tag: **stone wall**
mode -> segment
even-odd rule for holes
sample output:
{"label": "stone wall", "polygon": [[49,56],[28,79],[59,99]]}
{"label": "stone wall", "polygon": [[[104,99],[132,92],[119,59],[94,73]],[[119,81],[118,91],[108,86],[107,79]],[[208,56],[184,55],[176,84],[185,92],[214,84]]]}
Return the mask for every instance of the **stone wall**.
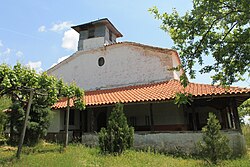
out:
{"label": "stone wall", "polygon": [[[158,133],[151,133],[145,132],[147,133],[136,133],[134,137],[134,147],[135,149],[144,150],[151,149],[159,151],[168,153],[169,152],[180,152],[189,154],[195,152],[195,150],[197,142],[201,140],[202,134],[201,132],[180,132]],[[236,155],[244,154],[246,151],[246,146],[244,136],[237,131],[225,131],[222,133],[226,134],[230,141],[230,143],[229,144],[233,151],[233,154]],[[82,143],[88,146],[98,146],[98,136],[95,134],[83,134],[82,139]]]}

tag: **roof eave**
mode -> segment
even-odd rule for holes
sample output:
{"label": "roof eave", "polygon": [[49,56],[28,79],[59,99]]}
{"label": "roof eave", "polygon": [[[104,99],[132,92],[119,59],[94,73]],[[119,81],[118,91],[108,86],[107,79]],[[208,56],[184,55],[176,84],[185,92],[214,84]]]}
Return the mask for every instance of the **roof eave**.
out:
{"label": "roof eave", "polygon": [[107,18],[102,18],[104,19],[101,19],[87,23],[82,24],[70,27],[79,33],[81,33],[79,32],[89,28],[90,27],[92,27],[101,23],[105,24],[117,37],[123,37],[123,36],[116,28]]}

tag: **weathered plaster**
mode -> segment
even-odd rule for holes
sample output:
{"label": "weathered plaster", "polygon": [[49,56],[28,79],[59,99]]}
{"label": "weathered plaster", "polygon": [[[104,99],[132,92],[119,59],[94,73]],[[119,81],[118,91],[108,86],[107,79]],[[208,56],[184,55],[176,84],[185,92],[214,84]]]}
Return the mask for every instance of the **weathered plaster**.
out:
{"label": "weathered plaster", "polygon": [[[146,150],[150,149],[155,150],[162,152],[168,153],[175,152],[190,154],[196,153],[197,149],[197,144],[202,138],[202,133],[198,132],[173,132],[169,133],[152,133],[154,134],[146,133],[139,133],[141,134],[136,133],[134,136],[134,148],[137,149],[142,150]],[[233,153],[235,156],[243,154],[246,152],[246,148],[244,136],[238,132],[236,131],[229,131],[225,132],[222,132],[228,137],[229,141],[229,145],[233,151]],[[87,133],[82,135],[82,143],[88,146],[98,146],[98,135],[94,134]]]}
{"label": "weathered plaster", "polygon": [[[151,47],[143,47],[140,45],[132,45],[124,43],[126,44],[116,44],[108,46],[93,50],[85,51],[79,51],[69,58],[52,69],[48,70],[48,74],[61,78],[66,82],[75,82],[79,86],[87,90],[92,90],[105,88],[109,88],[132,85],[139,84],[143,84],[173,79],[174,77],[173,71],[167,70],[173,66],[172,61],[171,50],[168,53],[163,50],[152,49]],[[105,63],[102,67],[98,66],[98,60],[100,57],[104,57]]]}

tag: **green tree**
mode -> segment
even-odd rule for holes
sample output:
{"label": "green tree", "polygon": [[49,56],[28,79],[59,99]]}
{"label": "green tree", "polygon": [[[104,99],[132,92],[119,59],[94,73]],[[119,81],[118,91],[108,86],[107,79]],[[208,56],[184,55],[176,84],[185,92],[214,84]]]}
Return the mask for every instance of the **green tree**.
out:
{"label": "green tree", "polygon": [[127,119],[123,112],[123,105],[119,103],[117,103],[113,109],[109,118],[108,121],[107,129],[103,127],[99,133],[99,146],[100,148],[102,153],[120,154],[124,151],[129,148],[133,146],[134,131],[133,127],[129,127],[127,123]]}
{"label": "green tree", "polygon": [[199,143],[200,152],[203,158],[206,159],[207,159],[213,163],[213,164],[217,164],[219,160],[229,158],[231,155],[231,150],[229,146],[229,141],[225,135],[222,135],[220,131],[221,127],[221,126],[214,113],[209,113],[209,116],[207,121],[207,125],[204,127],[202,129],[203,136],[202,137],[202,142]]}
{"label": "green tree", "polygon": [[238,110],[241,122],[244,123],[244,121],[243,120],[245,116],[250,116],[250,98],[248,99],[241,104],[238,108]]}
{"label": "green tree", "polygon": [[9,98],[5,96],[1,97],[0,98],[0,140],[3,136],[4,127],[6,126],[7,120],[7,116],[5,112],[4,111],[4,110],[9,109],[10,105],[11,107],[11,102],[10,98]]}
{"label": "green tree", "polygon": [[[53,77],[49,76],[45,73],[41,74],[37,74],[35,71],[28,68],[18,63],[13,68],[5,64],[0,65],[0,95],[7,95],[11,98],[13,105],[12,110],[14,110],[10,113],[11,133],[11,141],[16,143],[21,133],[23,123],[25,116],[25,112],[28,106],[28,102],[30,98],[30,90],[34,91],[33,102],[31,109],[28,127],[27,129],[29,133],[26,137],[25,144],[33,144],[37,143],[38,139],[44,135],[48,127],[49,121],[48,117],[50,112],[48,112],[49,108],[57,101],[59,92],[57,86],[57,80]],[[34,131],[40,131],[39,135],[36,133]],[[37,140],[31,140],[35,138]]]}
{"label": "green tree", "polygon": [[[5,64],[0,65],[0,96],[6,95],[10,96],[13,104],[12,111],[10,115],[11,131],[11,138],[13,142],[19,140],[19,145],[23,145],[21,141],[25,137],[25,144],[36,144],[40,138],[45,134],[47,129],[49,125],[50,117],[50,108],[60,97],[64,96],[66,91],[71,92],[73,87],[65,85],[62,80],[58,80],[52,76],[48,76],[45,72],[41,74],[36,73],[36,71],[17,63],[13,68]],[[82,102],[83,90],[75,86],[74,87],[74,100],[75,106],[85,105]],[[25,136],[26,127],[29,134]],[[18,159],[20,154],[17,153]]]}
{"label": "green tree", "polygon": [[[208,0],[193,0],[193,9],[187,12],[182,16],[174,9],[172,13],[165,13],[161,14],[156,7],[154,7],[148,10],[153,13],[156,19],[160,19],[162,22],[161,29],[169,33],[175,45],[174,47],[179,53],[184,71],[189,74],[191,78],[195,78],[195,74],[194,65],[198,63],[201,67],[199,71],[201,73],[207,73],[214,72],[212,78],[214,83],[218,82],[223,85],[229,85],[240,80],[244,80],[243,77],[244,74],[250,76],[250,7],[250,0],[222,0],[218,1]],[[210,56],[215,60],[210,64],[204,63],[204,58]]]}

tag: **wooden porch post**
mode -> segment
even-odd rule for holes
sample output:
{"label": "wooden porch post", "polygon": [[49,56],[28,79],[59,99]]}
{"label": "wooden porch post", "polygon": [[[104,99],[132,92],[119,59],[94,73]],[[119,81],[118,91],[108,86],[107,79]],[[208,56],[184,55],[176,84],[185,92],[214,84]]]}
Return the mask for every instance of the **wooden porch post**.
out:
{"label": "wooden porch post", "polygon": [[79,109],[80,115],[80,121],[79,119],[80,127],[80,137],[81,139],[83,128],[83,124],[82,126],[83,122],[83,120],[82,116],[83,118],[83,113],[82,112],[84,111],[80,110]]}
{"label": "wooden porch post", "polygon": [[94,112],[92,108],[90,111],[91,112],[90,115],[91,118],[90,121],[91,119],[90,124],[91,124],[90,127],[90,132],[93,132],[94,130]]}
{"label": "wooden porch post", "polygon": [[150,119],[151,125],[150,123],[151,127],[151,131],[154,131],[154,125],[153,112],[152,103],[150,103]]}
{"label": "wooden porch post", "polygon": [[69,132],[68,134],[69,130],[68,132],[69,128],[69,119],[70,105],[69,107],[70,102],[70,98],[68,96],[67,101],[67,110],[65,111],[66,113],[66,121],[65,134],[64,147],[66,148],[68,144],[68,140]]}
{"label": "wooden porch post", "polygon": [[224,129],[228,129],[228,122],[227,117],[227,113],[225,109],[224,109],[220,110],[220,111],[223,123],[222,128]]}
{"label": "wooden porch post", "polygon": [[196,115],[195,107],[194,103],[192,104],[191,105],[192,111],[192,115],[193,129],[195,131],[197,131],[197,127],[196,122],[197,124]]}
{"label": "wooden porch post", "polygon": [[229,107],[227,107],[227,112],[229,116],[228,117],[229,121],[228,119],[229,123],[229,128],[233,129],[235,126],[233,118],[231,108],[229,103]]}
{"label": "wooden porch post", "polygon": [[235,125],[235,128],[241,132],[242,134],[242,130],[240,125],[239,116],[236,104],[235,99],[234,97],[231,102],[232,102],[232,107],[231,105],[232,108]]}

